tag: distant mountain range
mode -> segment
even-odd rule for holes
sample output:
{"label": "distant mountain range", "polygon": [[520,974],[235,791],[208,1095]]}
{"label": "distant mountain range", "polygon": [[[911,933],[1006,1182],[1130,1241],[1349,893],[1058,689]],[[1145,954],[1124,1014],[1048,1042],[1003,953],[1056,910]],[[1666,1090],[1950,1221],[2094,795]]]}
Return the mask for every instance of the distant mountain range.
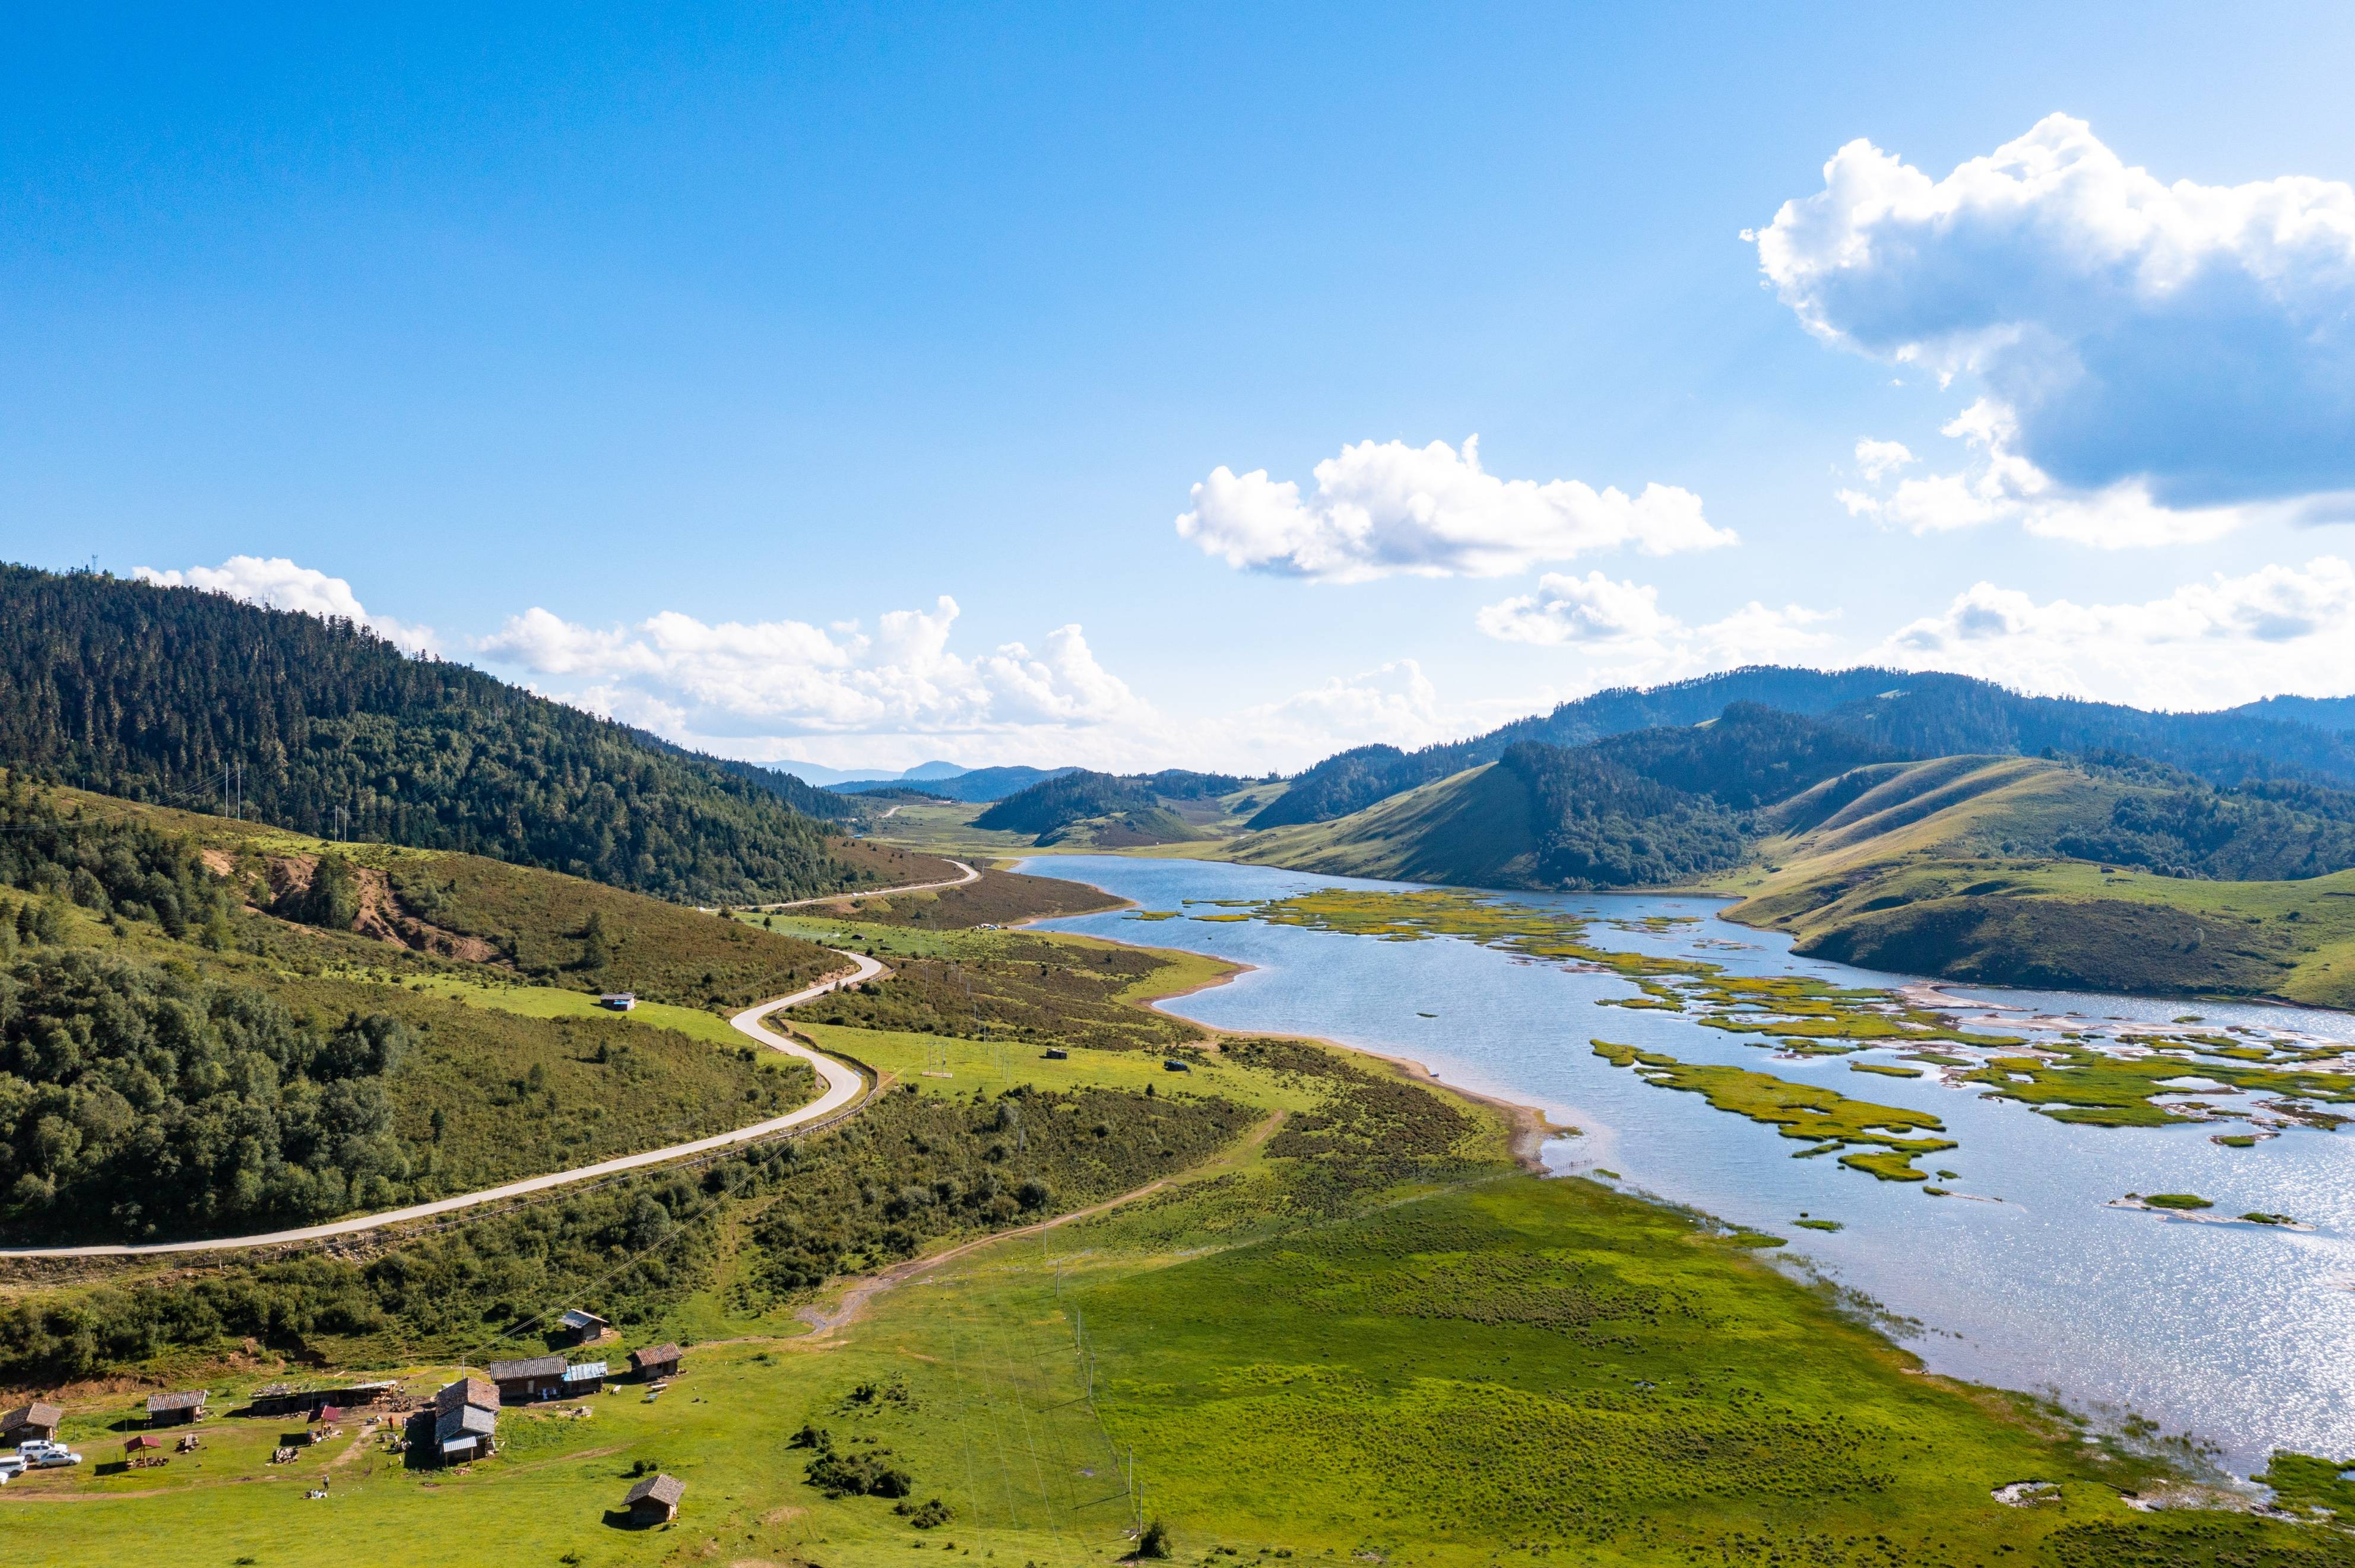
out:
{"label": "distant mountain range", "polygon": [[970,769],[944,761],[931,761],[892,775],[847,772],[799,762],[783,762],[769,765],[772,770],[842,796],[912,789],[941,799],[967,803],[991,803],[1038,784],[1077,771],[1074,768],[1040,768],[1019,765]]}
{"label": "distant mountain range", "polygon": [[1777,667],[1752,667],[1646,689],[1623,688],[1599,693],[1473,738],[1410,751],[1379,744],[1343,751],[1305,770],[1249,824],[1263,829],[1336,820],[1396,794],[1499,758],[1524,741],[1570,747],[1657,726],[1690,726],[1713,718],[1732,703],[1750,703],[1808,717],[1909,756],[2078,754],[2099,747],[2127,751],[2169,763],[2218,784],[2254,779],[2305,779],[2355,786],[2355,698],[2276,698],[2210,713],[2169,714],[2073,699],[2026,696],[1976,677],[1870,668],[1829,672]]}

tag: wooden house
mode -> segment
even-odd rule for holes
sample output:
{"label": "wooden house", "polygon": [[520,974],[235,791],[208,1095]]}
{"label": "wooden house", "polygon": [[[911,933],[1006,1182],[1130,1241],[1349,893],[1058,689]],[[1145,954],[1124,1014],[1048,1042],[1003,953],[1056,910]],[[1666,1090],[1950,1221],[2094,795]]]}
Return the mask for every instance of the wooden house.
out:
{"label": "wooden house", "polygon": [[460,1462],[487,1456],[496,1451],[496,1412],[469,1404],[461,1404],[436,1415],[434,1434],[437,1453],[443,1463]]}
{"label": "wooden house", "polygon": [[625,1012],[633,1010],[637,1003],[634,993],[624,992],[603,993],[600,996],[598,1005],[610,1011]]}
{"label": "wooden house", "polygon": [[501,1394],[497,1386],[485,1379],[464,1377],[438,1390],[433,1401],[435,1451],[444,1463],[458,1462],[489,1455],[496,1451],[496,1422]]}
{"label": "wooden house", "polygon": [[632,1351],[629,1358],[633,1372],[640,1381],[652,1381],[677,1376],[681,1369],[682,1351],[676,1343],[665,1343]]}
{"label": "wooden house", "polygon": [[464,1377],[443,1387],[435,1393],[432,1404],[437,1415],[450,1409],[471,1404],[482,1408],[496,1410],[500,1403],[500,1390],[485,1378]]}
{"label": "wooden house", "polygon": [[577,1345],[599,1342],[613,1336],[614,1332],[609,1320],[595,1313],[575,1308],[564,1311],[559,1322],[568,1343]]}
{"label": "wooden house", "polygon": [[36,1400],[30,1404],[0,1414],[0,1445],[12,1446],[27,1440],[54,1438],[57,1428],[62,1422],[64,1413],[60,1405]]}
{"label": "wooden house", "polygon": [[565,1391],[562,1379],[569,1367],[564,1356],[552,1354],[515,1360],[491,1362],[486,1371],[490,1380],[496,1384],[504,1403],[530,1403],[561,1396]]}
{"label": "wooden house", "polygon": [[684,1493],[684,1482],[666,1474],[647,1478],[634,1486],[625,1496],[624,1504],[634,1524],[647,1526],[670,1522],[677,1517],[678,1504]]}
{"label": "wooden house", "polygon": [[562,1375],[562,1395],[567,1398],[586,1396],[601,1393],[608,1374],[608,1363],[601,1361],[570,1364]]}
{"label": "wooden house", "polygon": [[151,1395],[145,1403],[150,1425],[164,1425],[190,1424],[204,1419],[209,1391],[184,1391]]}

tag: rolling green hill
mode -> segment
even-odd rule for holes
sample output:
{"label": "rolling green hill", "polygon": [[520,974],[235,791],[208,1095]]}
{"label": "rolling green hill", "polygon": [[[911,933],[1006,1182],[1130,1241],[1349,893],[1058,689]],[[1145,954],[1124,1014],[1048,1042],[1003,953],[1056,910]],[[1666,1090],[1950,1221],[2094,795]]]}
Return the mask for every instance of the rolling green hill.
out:
{"label": "rolling green hill", "polygon": [[[2332,1006],[2355,1006],[2355,878],[2344,820],[2297,810],[2277,800],[2215,791],[2151,770],[2013,758],[1963,757],[1862,769],[1805,792],[1775,810],[1777,832],[1757,842],[1749,864],[1717,884],[1744,895],[1728,917],[1793,933],[1799,951],[1881,969],[1982,981],[2163,993],[2269,995]],[[2196,858],[2258,875],[2186,875],[2181,861]],[[2129,853],[2086,858],[2081,852],[2098,846]],[[2190,823],[2206,835],[2165,831]]]}
{"label": "rolling green hill", "polygon": [[223,807],[224,768],[231,771],[247,816],[316,835],[474,853],[689,902],[748,902],[808,895],[859,884],[862,868],[842,858],[840,831],[787,802],[832,812],[844,808],[785,775],[688,753],[460,665],[410,656],[364,629],[190,589],[0,565],[0,765],[123,798]]}
{"label": "rolling green hill", "polygon": [[[322,842],[278,829],[27,784],[14,773],[0,779],[0,1235],[9,1240],[171,1240],[297,1224],[457,1192],[740,1126],[802,1102],[812,1086],[807,1069],[736,1037],[719,1013],[800,987],[841,965],[817,945],[582,880],[456,853]],[[632,988],[654,1003],[627,1017],[597,1013],[586,991]]]}
{"label": "rolling green hill", "polygon": [[1590,888],[1677,884],[1739,865],[1759,831],[1751,809],[1881,756],[1875,747],[1803,717],[1739,702],[1705,725],[1644,730],[1572,749],[1525,742],[1508,747],[1499,759],[1385,800],[1339,821],[1276,828],[1237,841],[1237,858],[1329,872],[1498,886]]}

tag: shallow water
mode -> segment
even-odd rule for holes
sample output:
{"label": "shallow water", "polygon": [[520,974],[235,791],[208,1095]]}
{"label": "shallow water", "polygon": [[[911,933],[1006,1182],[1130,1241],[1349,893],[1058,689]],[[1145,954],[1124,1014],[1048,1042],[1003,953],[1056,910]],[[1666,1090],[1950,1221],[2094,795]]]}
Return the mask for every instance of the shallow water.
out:
{"label": "shallow water", "polygon": [[[1547,1144],[1548,1165],[1563,1171],[1615,1171],[1624,1185],[1792,1239],[1784,1254],[1921,1323],[1907,1342],[1935,1372],[2051,1394],[2097,1416],[2137,1414],[2213,1446],[2221,1464],[2247,1476],[2277,1446],[2339,1457],[2355,1448],[2355,1125],[2335,1134],[2304,1128],[2237,1150],[2209,1140],[2238,1124],[2131,1129],[2072,1126],[1967,1088],[1849,1071],[1848,1060],[1895,1062],[1892,1051],[1792,1061],[1677,1013],[1594,1005],[1634,991],[1628,980],[1524,959],[1456,938],[1400,942],[1260,923],[1139,922],[1115,913],[1049,922],[1050,927],[1208,953],[1257,967],[1231,982],[1165,1004],[1216,1028],[1305,1033],[1420,1061],[1450,1083],[1539,1107],[1583,1133]],[[1961,1147],[1918,1162],[1959,1172],[1946,1199],[1840,1167],[1836,1158],[1792,1159],[1805,1144],[1612,1066],[1590,1049],[1593,1037],[1826,1085],[1853,1097],[1932,1111]],[[1785,938],[1714,920],[1715,900],[1668,896],[1509,894],[1514,902],[1595,913],[1594,945],[1702,958],[1738,974],[1814,974],[1841,984],[1891,987],[1900,978],[1792,956]],[[1275,897],[1316,887],[1404,885],[1220,863],[1085,856],[1033,863],[1040,873],[1092,883],[1150,909],[1181,909],[1185,899]],[[1947,986],[1950,995],[2094,1019],[2163,1022],[2184,1013],[2355,1042],[2355,1015],[2264,1006]],[[2216,1213],[2286,1212],[2313,1232],[2181,1220],[2105,1206],[2126,1192],[2191,1192],[2214,1200]],[[1700,923],[1655,933],[1614,929],[1606,919],[1699,915]],[[1844,1225],[1832,1234],[1793,1227],[1803,1213]]]}

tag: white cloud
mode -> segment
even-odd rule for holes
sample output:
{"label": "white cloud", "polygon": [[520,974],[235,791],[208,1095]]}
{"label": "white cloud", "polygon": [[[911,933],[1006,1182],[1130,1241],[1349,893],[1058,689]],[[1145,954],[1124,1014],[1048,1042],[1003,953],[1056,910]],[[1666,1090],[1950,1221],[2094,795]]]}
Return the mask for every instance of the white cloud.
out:
{"label": "white cloud", "polygon": [[1864,439],[1855,444],[1855,457],[1858,466],[1867,481],[1878,482],[1898,469],[1917,461],[1913,453],[1902,442]]}
{"label": "white cloud", "polygon": [[1788,660],[1817,652],[1833,640],[1817,627],[1837,615],[1794,604],[1775,609],[1754,600],[1716,621],[1692,628],[1658,607],[1657,588],[1592,573],[1583,577],[1548,573],[1532,594],[1516,596],[1477,610],[1475,622],[1483,632],[1498,640],[1546,646],[1574,646],[1617,658],[1618,663],[1587,672],[1603,684],[1648,683],[1745,664]]}
{"label": "white cloud", "polygon": [[1476,435],[1459,451],[1438,440],[1418,450],[1397,441],[1356,443],[1316,465],[1316,491],[1304,499],[1297,482],[1272,481],[1264,469],[1238,476],[1223,465],[1191,490],[1192,508],[1176,520],[1177,533],[1232,567],[1338,582],[1355,582],[1394,575],[1496,577],[1604,549],[1630,546],[1656,555],[1732,545],[1735,535],[1707,524],[1700,496],[1672,485],[1648,484],[1634,498],[1614,488],[1598,492],[1579,481],[1507,481],[1487,473],[1479,464]]}
{"label": "white cloud", "polygon": [[1681,630],[1675,620],[1658,609],[1657,588],[1614,580],[1594,570],[1582,578],[1562,574],[1545,574],[1535,593],[1513,597],[1477,610],[1475,622],[1482,631],[1497,640],[1545,645],[1606,645],[1655,641]]}
{"label": "white cloud", "polygon": [[186,587],[223,593],[252,603],[332,619],[343,619],[372,628],[378,634],[410,652],[428,652],[435,646],[432,630],[367,613],[347,581],[281,557],[266,558],[242,555],[231,556],[219,567],[161,570],[144,567],[133,568],[133,578],[165,587]]}
{"label": "white cloud", "polygon": [[1745,664],[1779,662],[1822,650],[1833,641],[1828,633],[1812,629],[1838,618],[1838,612],[1817,610],[1796,604],[1772,609],[1754,599],[1738,610],[1700,629],[1694,637],[1706,663],[1718,667],[1737,667]]}
{"label": "white cloud", "polygon": [[2269,566],[2238,577],[2219,574],[2209,582],[2190,584],[2163,598],[2140,603],[2080,604],[2066,599],[2037,600],[2027,593],[1983,582],[1958,595],[1945,611],[1902,627],[1871,658],[1902,666],[1978,674],[2034,693],[2094,697],[2175,709],[2231,705],[2269,694],[2345,695],[2355,670],[2355,569],[2341,558],[2323,555],[2300,567]]}
{"label": "white cloud", "polygon": [[967,658],[948,646],[960,608],[943,595],[930,610],[897,610],[880,616],[871,635],[851,623],[825,630],[798,620],[709,623],[674,610],[659,613],[631,628],[581,627],[538,607],[516,616],[477,647],[485,657],[560,682],[577,701],[682,740],[713,741],[913,732],[936,747],[943,737],[1071,730],[1145,719],[1150,709],[1096,661],[1079,625],[1050,630],[1037,652],[1018,641]]}
{"label": "white cloud", "polygon": [[[2055,113],[2016,140],[1937,179],[1859,139],[1841,148],[1826,166],[1823,190],[1784,205],[1768,228],[1753,233],[1766,280],[1812,332],[1886,361],[1925,366],[1944,380],[1971,374],[1986,387],[1982,420],[2003,427],[1980,446],[2015,465],[1990,503],[1983,472],[1966,482],[1983,503],[2040,532],[2109,546],[2208,537],[2247,518],[2246,505],[2355,490],[2355,187],[2296,175],[2230,186],[2164,181],[2122,160],[2082,122]],[[1952,491],[1886,500],[1903,526],[1956,526],[1971,511]]]}
{"label": "white cloud", "polygon": [[1895,443],[1859,442],[1859,467],[1875,490],[1844,488],[1834,493],[1851,515],[1864,515],[1919,535],[2008,521],[2017,523],[2030,533],[2107,549],[2211,541],[2260,515],[2295,514],[2281,503],[2182,508],[2157,504],[2147,481],[2136,477],[2087,493],[2060,485],[2011,450],[2018,428],[2009,409],[1983,397],[1943,428],[1943,433],[1965,440],[1972,450],[1971,466],[1961,471],[1907,478],[1891,488],[1884,484],[1891,466],[1863,461],[1866,449]]}
{"label": "white cloud", "polygon": [[1220,758],[1215,765],[1254,774],[1272,768],[1290,771],[1351,747],[1378,743],[1410,748],[1483,733],[1510,720],[1550,709],[1560,698],[1550,685],[1516,694],[1465,701],[1446,701],[1415,659],[1402,659],[1328,681],[1275,702],[1255,705],[1168,736],[1165,744],[1189,748],[1173,754]]}

